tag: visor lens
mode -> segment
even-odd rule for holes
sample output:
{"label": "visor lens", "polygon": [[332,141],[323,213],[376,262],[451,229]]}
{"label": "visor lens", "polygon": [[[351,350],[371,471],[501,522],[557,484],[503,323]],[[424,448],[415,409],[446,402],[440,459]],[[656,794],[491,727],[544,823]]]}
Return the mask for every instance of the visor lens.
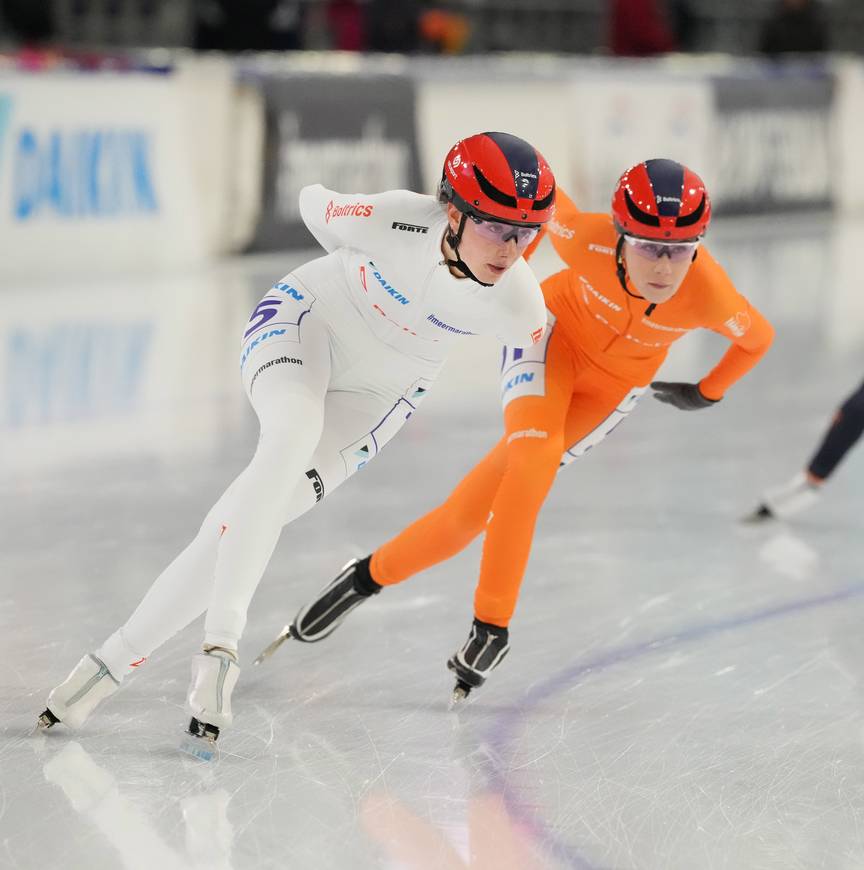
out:
{"label": "visor lens", "polygon": [[536,226],[518,226],[495,221],[487,221],[474,216],[470,216],[480,236],[487,240],[501,244],[508,243],[511,239],[515,240],[517,249],[521,250],[527,247],[537,236],[540,228]]}
{"label": "visor lens", "polygon": [[635,253],[644,258],[655,260],[666,254],[673,263],[691,259],[700,243],[700,239],[689,242],[658,242],[624,235],[625,241]]}

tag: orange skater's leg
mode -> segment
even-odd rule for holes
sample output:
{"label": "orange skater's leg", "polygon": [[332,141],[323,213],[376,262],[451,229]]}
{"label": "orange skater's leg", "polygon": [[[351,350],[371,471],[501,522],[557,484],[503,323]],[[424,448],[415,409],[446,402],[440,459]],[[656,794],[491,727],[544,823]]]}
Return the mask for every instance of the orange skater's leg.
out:
{"label": "orange skater's leg", "polygon": [[505,412],[507,464],[490,511],[484,542],[479,583],[475,595],[475,615],[480,621],[506,628],[512,615],[521,581],[527,562],[537,516],[556,475],[564,447],[564,429],[567,401],[552,402],[547,398],[524,397],[515,400]]}
{"label": "orange skater's leg", "polygon": [[[503,627],[507,626],[513,614],[530,552],[536,518],[562,462],[562,455],[569,447],[579,452],[578,444],[596,445],[623,418],[635,402],[626,401],[630,388],[628,384],[604,374],[584,369],[575,374],[574,391],[564,411],[548,399],[523,398],[513,402],[507,410],[508,462],[506,471],[492,507],[492,516],[487,527],[479,580],[475,595],[475,615],[480,621]],[[549,438],[515,437],[519,432],[531,428],[549,433]]]}
{"label": "orange skater's leg", "polygon": [[505,365],[504,384],[506,465],[487,520],[479,584],[475,596],[475,616],[481,622],[504,628],[510,620],[530,550],[536,518],[557,473],[565,444],[565,425],[574,385],[578,376],[576,356],[554,325],[546,347],[511,356],[512,366]]}
{"label": "orange skater's leg", "polygon": [[468,474],[457,486],[444,503],[416,521],[374,552],[369,566],[372,578],[382,586],[396,584],[421,571],[451,557],[462,550],[482,532],[507,461],[503,438]]}
{"label": "orange skater's leg", "polygon": [[[422,570],[449,558],[462,550],[485,529],[503,478],[513,455],[528,456],[538,450],[558,453],[553,464],[552,478],[560,458],[564,432],[564,423],[571,393],[573,376],[572,354],[559,336],[549,333],[548,349],[534,348],[531,353],[543,355],[542,371],[536,371],[526,385],[536,392],[539,385],[543,394],[520,398],[509,403],[508,408],[527,401],[525,430],[533,427],[527,416],[534,407],[541,408],[540,417],[556,421],[558,446],[550,449],[548,440],[538,447],[538,438],[514,439],[526,441],[513,447],[512,427],[507,429],[507,434],[461,482],[445,502],[375,551],[369,567],[372,579],[381,585],[391,585],[402,581]],[[510,350],[511,357],[515,353],[523,359],[522,350]],[[521,383],[515,392],[526,388]]]}

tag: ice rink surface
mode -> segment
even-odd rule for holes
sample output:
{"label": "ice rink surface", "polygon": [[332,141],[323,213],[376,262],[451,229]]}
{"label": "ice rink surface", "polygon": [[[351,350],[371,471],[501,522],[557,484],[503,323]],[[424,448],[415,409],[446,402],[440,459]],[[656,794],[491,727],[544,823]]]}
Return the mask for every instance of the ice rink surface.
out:
{"label": "ice rink surface", "polygon": [[[318,645],[287,644],[262,668],[250,660],[349,556],[364,554],[442,498],[499,435],[496,345],[482,339],[453,359],[421,412],[375,462],[285,532],[249,614],[233,730],[224,734],[218,760],[207,765],[179,753],[190,658],[202,640],[199,622],[170,642],[75,734],[60,726],[41,736],[31,731],[51,687],[125,619],[158,572],[194,534],[206,510],[251,455],[257,432],[236,375],[239,335],[256,300],[300,255],[232,261],[206,273],[69,281],[61,269],[51,284],[5,286],[0,294],[0,649],[0,868],[34,868],[271,868],[427,870],[446,868],[645,870],[848,870],[864,868],[864,523],[864,448],[852,454],[829,485],[823,504],[792,524],[745,528],[737,522],[764,490],[804,465],[838,403],[864,378],[864,288],[860,276],[861,225],[832,219],[776,218],[716,223],[710,244],[742,290],[777,325],[778,339],[765,361],[716,408],[687,415],[648,398],[605,444],[562,472],[541,515],[506,662],[460,712],[447,711],[452,682],[444,661],[468,635],[479,547],[364,604],[330,640]],[[703,332],[680,341],[662,374],[697,381],[723,352],[724,341]],[[539,260],[544,275],[558,267],[547,250]]]}

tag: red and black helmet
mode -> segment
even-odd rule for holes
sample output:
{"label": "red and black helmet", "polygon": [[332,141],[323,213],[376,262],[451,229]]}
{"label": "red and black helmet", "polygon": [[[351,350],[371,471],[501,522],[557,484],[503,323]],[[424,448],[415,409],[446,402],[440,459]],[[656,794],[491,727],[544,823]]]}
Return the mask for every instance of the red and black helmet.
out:
{"label": "red and black helmet", "polygon": [[462,213],[479,218],[517,225],[540,225],[551,219],[555,198],[555,182],[553,174],[545,158],[526,141],[513,135],[499,132],[488,132],[468,137],[456,143],[446,157],[439,189],[439,200],[452,203]]}
{"label": "red and black helmet", "polygon": [[667,159],[651,159],[631,167],[620,177],[612,198],[612,215],[619,232],[660,241],[676,241],[694,239],[703,235],[707,229],[711,215],[711,204],[703,181],[696,173],[678,162]]}

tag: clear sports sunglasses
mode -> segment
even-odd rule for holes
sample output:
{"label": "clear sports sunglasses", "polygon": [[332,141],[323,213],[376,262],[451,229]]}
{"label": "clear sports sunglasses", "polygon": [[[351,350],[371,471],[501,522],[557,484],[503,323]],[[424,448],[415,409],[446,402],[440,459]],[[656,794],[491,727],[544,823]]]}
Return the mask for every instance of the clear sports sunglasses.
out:
{"label": "clear sports sunglasses", "polygon": [[470,219],[476,227],[479,235],[487,240],[503,244],[508,242],[512,239],[516,241],[517,249],[521,250],[527,247],[536,237],[539,232],[539,226],[519,226],[496,221],[485,220],[469,214]]}
{"label": "clear sports sunglasses", "polygon": [[639,256],[655,260],[664,255],[668,255],[670,262],[680,262],[691,258],[701,243],[701,239],[682,242],[669,242],[649,240],[624,234],[624,240]]}

